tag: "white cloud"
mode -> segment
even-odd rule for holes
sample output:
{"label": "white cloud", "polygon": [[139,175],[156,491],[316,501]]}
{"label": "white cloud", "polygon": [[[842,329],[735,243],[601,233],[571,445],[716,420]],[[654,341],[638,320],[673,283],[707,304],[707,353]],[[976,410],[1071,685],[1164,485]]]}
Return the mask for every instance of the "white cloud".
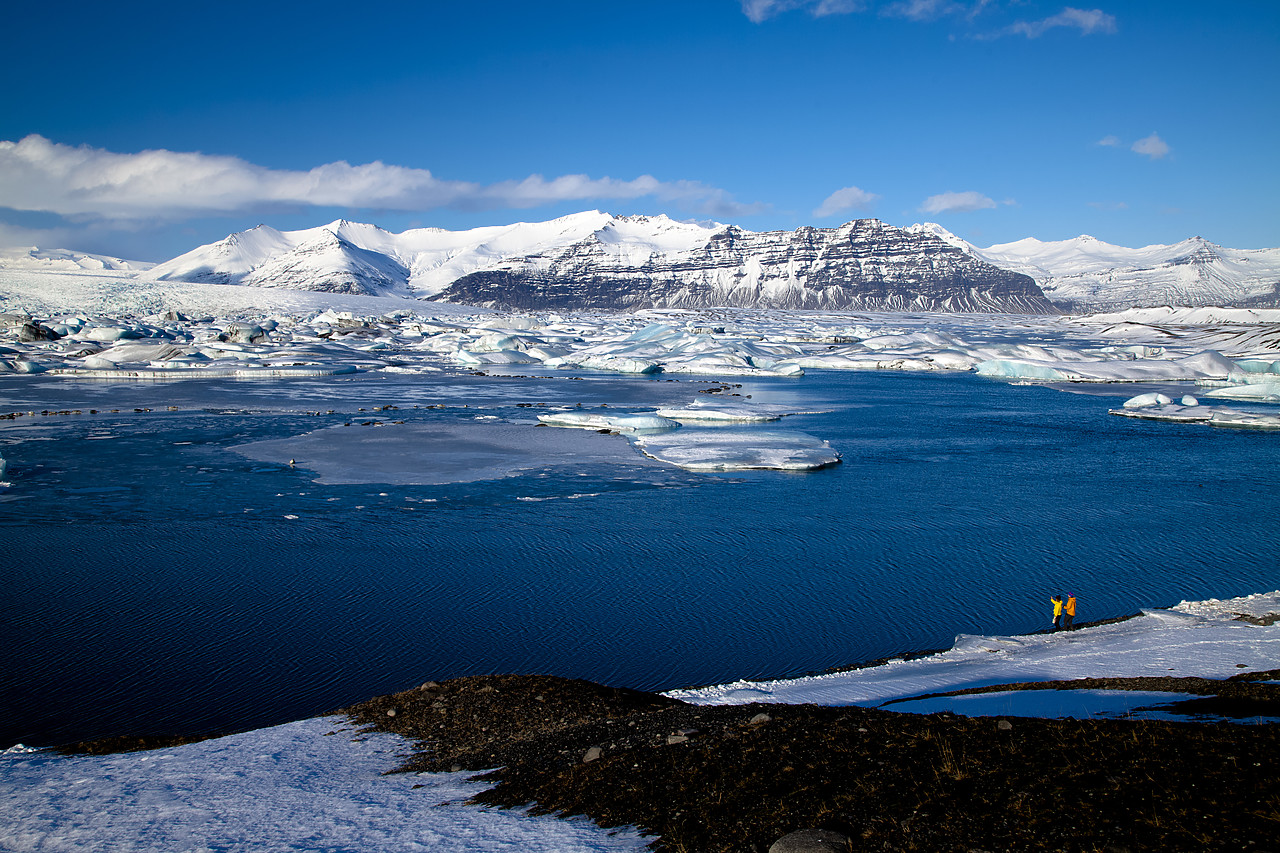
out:
{"label": "white cloud", "polygon": [[[759,0],[740,0],[742,11],[752,22],[759,23],[793,10],[806,10],[813,17],[874,11],[882,17],[901,18],[918,22],[932,22],[947,18],[960,19],[971,23],[988,11],[998,13],[1006,7],[1017,7],[1025,4],[1014,0],[894,0]],[[1010,35],[1021,35],[1031,38],[1037,38],[1050,30],[1058,28],[1077,29],[1081,35],[1117,32],[1116,17],[1100,9],[1084,9],[1065,7],[1057,14],[1035,21],[1018,21],[992,33],[972,35],[980,39],[992,39]]]}
{"label": "white cloud", "polygon": [[881,197],[876,194],[865,191],[855,186],[851,186],[835,191],[818,208],[813,211],[813,216],[817,218],[823,218],[853,209],[867,209]]}
{"label": "white cloud", "polygon": [[1151,135],[1137,141],[1131,146],[1131,150],[1139,154],[1155,159],[1163,159],[1171,150],[1170,146],[1161,139],[1154,131]]}
{"label": "white cloud", "polygon": [[1097,33],[1112,34],[1117,31],[1116,20],[1114,16],[1099,9],[1085,10],[1068,7],[1056,15],[1033,22],[1021,21],[1009,26],[1008,33],[1024,35],[1029,38],[1037,38],[1052,29],[1063,27],[1079,29],[1082,35]]}
{"label": "white cloud", "polygon": [[969,8],[964,4],[948,0],[899,0],[884,7],[881,14],[890,17],[901,17],[920,22],[937,20],[942,17],[955,14],[971,14]]}
{"label": "white cloud", "polygon": [[807,9],[812,16],[817,17],[839,14],[848,14],[865,10],[867,5],[863,0],[741,0],[741,6],[745,15],[753,22],[760,23],[768,19],[795,9]]}
{"label": "white cloud", "polygon": [[997,203],[989,197],[975,191],[959,192],[949,192],[931,196],[924,201],[919,210],[928,214],[967,212],[998,207]]}
{"label": "white cloud", "polygon": [[1100,146],[1109,147],[1117,147],[1122,144],[1120,139],[1113,135],[1108,135],[1099,140],[1096,144]]}
{"label": "white cloud", "polygon": [[530,208],[562,202],[586,200],[627,200],[650,196],[688,210],[715,216],[743,215],[761,211],[761,205],[742,205],[723,190],[694,181],[664,182],[646,174],[631,180],[569,175],[547,179],[539,175],[489,185],[437,179],[430,171],[375,162],[354,166],[342,160],[302,171],[268,169],[235,157],[155,150],[123,154],[85,146],[72,147],[33,134],[17,142],[0,141],[0,200],[11,209],[51,212],[65,216],[122,220],[182,218],[195,215],[225,213],[276,206],[371,208],[393,210]]}

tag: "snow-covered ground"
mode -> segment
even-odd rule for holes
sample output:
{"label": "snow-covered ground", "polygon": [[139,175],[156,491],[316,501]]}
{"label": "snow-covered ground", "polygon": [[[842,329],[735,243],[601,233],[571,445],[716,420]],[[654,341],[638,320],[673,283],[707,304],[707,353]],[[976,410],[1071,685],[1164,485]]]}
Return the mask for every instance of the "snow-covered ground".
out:
{"label": "snow-covered ground", "polygon": [[[13,851],[131,850],[136,851],[309,851],[332,850],[429,851],[609,851],[644,849],[647,840],[633,830],[607,831],[581,820],[564,820],[464,805],[462,801],[482,788],[468,773],[385,775],[411,746],[396,735],[361,735],[339,718],[319,718],[175,748],[100,757],[66,757],[14,747],[0,755],[0,850]],[[1052,634],[1018,637],[959,637],[953,650],[929,657],[836,674],[788,681],[737,683],[670,694],[696,703],[798,702],[876,706],[895,700],[979,686],[1096,677],[1193,675],[1214,678],[1273,668],[1280,657],[1280,624],[1262,625],[1236,620],[1240,614],[1262,617],[1280,612],[1280,591],[1224,601],[1185,602],[1169,610],[1153,610],[1126,622]],[[1151,706],[1137,715],[1162,717],[1159,706],[1184,696],[1159,693],[1040,690],[898,702],[884,707],[907,712],[1091,717],[1110,716]]]}
{"label": "snow-covered ground", "polygon": [[[1148,610],[1135,619],[1076,630],[1014,637],[959,635],[950,651],[912,660],[896,660],[874,668],[789,680],[733,683],[667,694],[696,704],[741,704],[767,702],[876,706],[914,696],[995,685],[1089,678],[1121,678],[1187,676],[1223,679],[1242,672],[1272,670],[1280,659],[1280,625],[1262,626],[1238,619],[1241,614],[1258,618],[1280,613],[1280,591],[1222,601],[1184,602],[1168,610]],[[1072,709],[1097,716],[1095,705],[1070,696],[1054,696],[1055,691],[1036,691],[1028,708],[1032,716],[1078,716]],[[959,713],[990,713],[994,700],[981,701],[975,697],[947,706]],[[1055,703],[1064,697],[1072,704],[1059,708]],[[890,709],[910,709],[907,704],[892,704]],[[1004,707],[994,713],[1016,713]],[[1138,704],[1152,704],[1145,697]]]}

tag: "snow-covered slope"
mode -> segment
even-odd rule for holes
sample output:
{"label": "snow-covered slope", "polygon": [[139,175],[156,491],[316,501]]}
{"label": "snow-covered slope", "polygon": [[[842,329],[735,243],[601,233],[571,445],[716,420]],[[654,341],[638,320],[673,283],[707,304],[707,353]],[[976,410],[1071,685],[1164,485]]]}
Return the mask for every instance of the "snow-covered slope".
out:
{"label": "snow-covered slope", "polygon": [[147,262],[126,260],[111,256],[60,249],[41,249],[37,247],[21,247],[23,248],[0,249],[0,269],[42,272],[108,274],[113,272],[134,273],[150,269],[154,265]]}
{"label": "snow-covered slope", "polygon": [[1055,313],[1031,279],[998,268],[927,233],[913,233],[873,220],[858,220],[835,229],[802,228],[792,232],[754,232],[714,223],[682,223],[664,217],[618,217],[592,210],[550,221],[452,232],[422,228],[395,235],[372,226],[340,221],[315,229],[282,233],[263,225],[186,254],[145,273],[145,278],[353,293],[395,293],[489,307],[623,309],[714,306],[896,310]]}
{"label": "snow-covered slope", "polygon": [[434,296],[459,277],[507,259],[538,254],[580,241],[614,221],[610,215],[592,211],[541,223],[520,223],[454,232],[435,228],[413,229],[396,235],[373,225],[339,220],[317,228],[282,232],[265,225],[231,235],[158,265],[140,277],[156,281],[184,281],[287,288],[329,292],[380,294],[397,290],[423,297]]}
{"label": "snow-covered slope", "polygon": [[1162,306],[1222,306],[1269,308],[1280,307],[1280,249],[1243,250],[1224,248],[1198,236],[1172,245],[1153,245],[1135,249],[1113,245],[1089,236],[1047,243],[1033,238],[982,248],[975,247],[931,222],[907,230],[930,234],[995,265],[1032,276],[1050,300],[1062,310],[1080,313]]}

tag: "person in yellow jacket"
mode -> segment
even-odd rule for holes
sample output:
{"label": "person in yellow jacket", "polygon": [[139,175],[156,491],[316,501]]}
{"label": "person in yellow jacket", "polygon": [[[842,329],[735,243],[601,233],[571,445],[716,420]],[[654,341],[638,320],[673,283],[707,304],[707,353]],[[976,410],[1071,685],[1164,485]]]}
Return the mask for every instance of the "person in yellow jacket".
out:
{"label": "person in yellow jacket", "polygon": [[1053,615],[1052,630],[1056,631],[1060,629],[1062,616],[1063,612],[1064,604],[1061,594],[1057,594],[1051,597],[1051,601],[1053,608]]}
{"label": "person in yellow jacket", "polygon": [[1076,598],[1074,594],[1068,592],[1066,601],[1063,609],[1064,613],[1063,628],[1067,630],[1071,630],[1076,610]]}

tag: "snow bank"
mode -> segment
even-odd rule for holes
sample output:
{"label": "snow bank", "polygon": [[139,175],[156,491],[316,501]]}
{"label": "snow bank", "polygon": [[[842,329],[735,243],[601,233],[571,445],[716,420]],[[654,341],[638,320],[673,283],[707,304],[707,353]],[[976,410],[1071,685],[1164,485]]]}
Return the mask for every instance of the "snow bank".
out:
{"label": "snow bank", "polygon": [[9,850],[74,851],[94,849],[124,849],[141,853],[187,850],[253,851],[322,850],[396,851],[550,853],[645,850],[645,839],[632,829],[605,831],[587,821],[537,817],[516,810],[482,809],[464,805],[465,800],[488,786],[468,780],[472,773],[384,775],[412,745],[392,734],[357,734],[341,718],[320,718],[169,749],[116,755],[64,757],[17,748],[0,754],[0,822],[5,828],[0,845]]}
{"label": "snow bank", "polygon": [[1169,610],[1151,610],[1132,620],[1071,631],[1025,636],[958,636],[952,650],[914,660],[899,660],[864,669],[798,679],[757,682],[744,681],[696,689],[671,691],[667,695],[698,704],[741,704],[763,702],[880,706],[892,700],[969,688],[1013,683],[1111,677],[1197,676],[1221,679],[1243,672],[1272,670],[1280,656],[1280,624],[1260,625],[1237,620],[1241,613],[1257,617],[1280,613],[1280,591],[1234,599],[1181,604]]}

